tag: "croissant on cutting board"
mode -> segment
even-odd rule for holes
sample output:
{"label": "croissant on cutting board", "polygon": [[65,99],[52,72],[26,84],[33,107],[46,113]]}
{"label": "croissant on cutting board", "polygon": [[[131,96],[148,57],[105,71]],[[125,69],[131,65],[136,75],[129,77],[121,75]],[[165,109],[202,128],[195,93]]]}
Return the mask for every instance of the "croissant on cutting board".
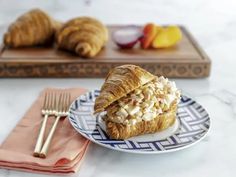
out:
{"label": "croissant on cutting board", "polygon": [[58,47],[58,48],[63,49],[70,51],[71,51],[82,57],[84,57],[88,58],[93,57],[99,53],[106,43],[108,39],[108,31],[106,27],[99,21],[93,18],[89,17],[80,17],[71,20],[64,24],[62,27],[58,32],[56,36],[56,40]]}
{"label": "croissant on cutting board", "polygon": [[153,133],[166,129],[172,125],[176,121],[177,106],[180,99],[180,91],[176,88],[175,83],[170,81],[162,76],[160,77],[155,76],[143,69],[134,65],[124,65],[115,68],[109,73],[101,89],[100,95],[96,98],[94,108],[95,113],[106,111],[104,118],[106,126],[106,131],[110,138],[115,139],[125,139],[142,134]]}
{"label": "croissant on cutting board", "polygon": [[9,27],[7,31],[4,35],[4,43],[6,46],[13,47],[24,47],[31,46],[48,44],[48,43],[52,42],[56,31],[61,27],[61,23],[53,19],[47,14],[43,11],[39,9],[34,9],[25,13],[18,18]]}

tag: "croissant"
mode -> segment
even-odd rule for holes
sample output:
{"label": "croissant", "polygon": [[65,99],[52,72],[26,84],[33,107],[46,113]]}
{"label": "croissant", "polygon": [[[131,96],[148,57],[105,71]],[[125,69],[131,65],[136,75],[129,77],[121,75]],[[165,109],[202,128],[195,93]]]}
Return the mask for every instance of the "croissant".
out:
{"label": "croissant", "polygon": [[11,24],[8,29],[4,36],[4,43],[6,46],[13,47],[24,47],[29,46],[42,45],[47,44],[53,41],[53,38],[56,31],[61,27],[61,23],[53,19],[43,11],[39,9],[34,9],[25,13],[18,18],[17,17],[16,21]]}
{"label": "croissant", "polygon": [[160,77],[155,76],[143,69],[134,65],[124,65],[115,68],[109,73],[101,89],[100,95],[96,98],[94,108],[95,113],[106,111],[106,115],[103,117],[106,125],[106,131],[110,138],[115,139],[125,139],[142,134],[153,133],[164,130],[171,126],[175,122],[177,109],[180,98],[180,92],[176,87],[175,83],[170,81],[162,76]]}
{"label": "croissant", "polygon": [[97,20],[93,18],[87,17],[80,17],[71,20],[64,24],[62,28],[59,31],[56,36],[57,36],[56,40],[57,42],[58,48],[63,49],[70,51],[71,51],[82,57],[84,57],[88,58],[96,56],[106,43],[108,39],[108,31],[106,27],[100,22]]}

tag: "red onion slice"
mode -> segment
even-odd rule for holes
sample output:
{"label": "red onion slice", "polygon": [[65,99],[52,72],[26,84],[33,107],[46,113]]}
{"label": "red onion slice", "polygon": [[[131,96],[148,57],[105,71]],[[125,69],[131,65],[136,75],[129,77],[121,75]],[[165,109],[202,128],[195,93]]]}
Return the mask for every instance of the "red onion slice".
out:
{"label": "red onion slice", "polygon": [[124,48],[126,49],[131,48],[135,47],[134,46],[139,40],[143,35],[142,30],[140,27],[136,26],[127,26],[116,30],[117,31],[114,31],[112,35],[114,43],[115,42],[120,48]]}

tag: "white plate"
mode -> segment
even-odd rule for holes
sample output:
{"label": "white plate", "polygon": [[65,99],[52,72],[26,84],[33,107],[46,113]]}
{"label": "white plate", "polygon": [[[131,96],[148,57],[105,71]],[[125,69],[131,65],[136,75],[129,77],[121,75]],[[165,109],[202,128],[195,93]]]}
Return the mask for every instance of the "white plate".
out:
{"label": "white plate", "polygon": [[204,108],[196,102],[190,98],[186,96],[182,96],[178,108],[177,116],[177,120],[174,125],[163,131],[158,133],[142,135],[125,140],[118,140],[110,139],[106,133],[105,129],[105,125],[102,119],[100,114],[93,116],[93,108],[96,97],[99,95],[99,90],[94,90],[82,95],[75,100],[72,104],[70,108],[69,120],[74,128],[82,135],[93,142],[102,146],[115,150],[133,153],[154,154],[159,153],[163,153],[180,150],[189,147],[203,139],[206,135],[209,130],[210,126],[210,119],[208,114]]}

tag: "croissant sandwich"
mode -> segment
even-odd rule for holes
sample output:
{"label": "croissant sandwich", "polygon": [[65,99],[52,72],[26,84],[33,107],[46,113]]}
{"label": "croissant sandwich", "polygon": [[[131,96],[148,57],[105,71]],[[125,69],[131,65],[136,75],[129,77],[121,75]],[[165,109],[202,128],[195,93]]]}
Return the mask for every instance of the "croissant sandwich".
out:
{"label": "croissant sandwich", "polygon": [[13,47],[23,47],[39,45],[43,45],[51,43],[53,40],[55,32],[61,27],[61,23],[53,19],[43,11],[39,9],[33,9],[20,16],[16,21],[11,24],[8,29],[4,36],[4,43],[6,46]]}
{"label": "croissant sandwich", "polygon": [[56,41],[57,41],[58,48],[63,49],[70,51],[71,51],[82,57],[89,58],[96,56],[104,46],[106,43],[108,39],[108,31],[106,27],[99,21],[93,18],[89,17],[80,17],[71,20],[64,24],[63,26],[56,35],[57,37]]}
{"label": "croissant sandwich", "polygon": [[106,131],[110,138],[115,139],[124,139],[143,134],[154,133],[168,128],[175,122],[178,103],[180,99],[180,92],[176,87],[175,83],[170,81],[162,76],[160,77],[155,76],[143,69],[134,65],[124,65],[115,68],[109,73],[101,89],[100,95],[96,99],[94,107],[95,113],[106,111],[104,118],[106,126]]}

